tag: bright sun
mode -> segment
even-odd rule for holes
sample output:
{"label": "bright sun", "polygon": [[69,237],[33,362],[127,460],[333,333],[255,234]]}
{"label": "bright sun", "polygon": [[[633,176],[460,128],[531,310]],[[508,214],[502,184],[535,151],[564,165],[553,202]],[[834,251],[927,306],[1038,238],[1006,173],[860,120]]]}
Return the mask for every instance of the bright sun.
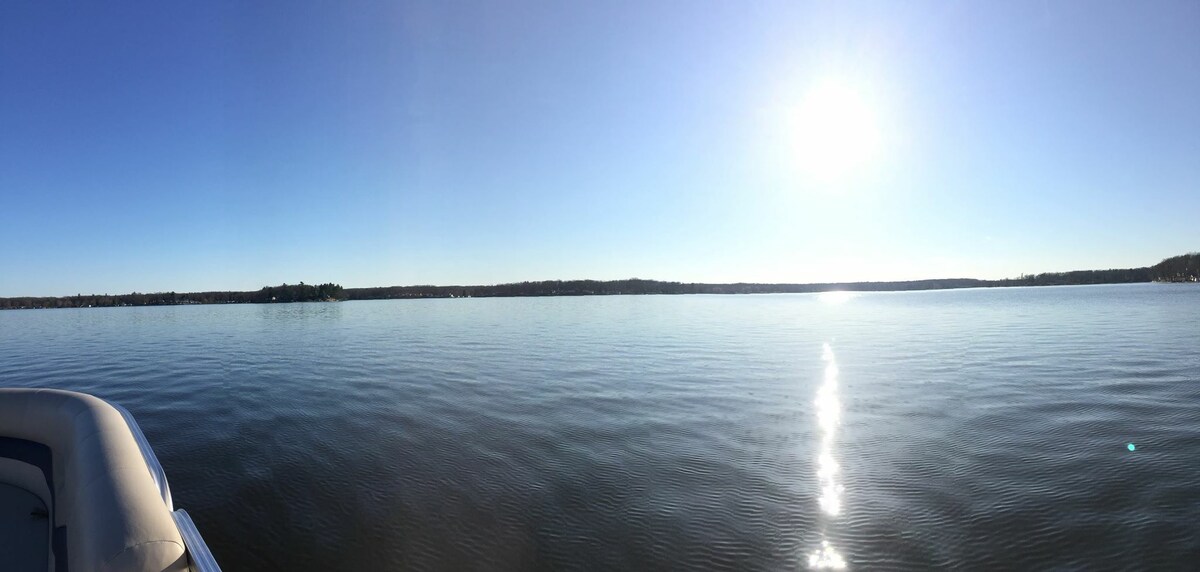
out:
{"label": "bright sun", "polygon": [[860,91],[843,82],[828,80],[814,86],[804,97],[792,113],[790,128],[794,138],[794,151],[797,164],[804,173],[822,183],[834,183],[841,182],[870,164],[879,151],[880,134],[874,109]]}

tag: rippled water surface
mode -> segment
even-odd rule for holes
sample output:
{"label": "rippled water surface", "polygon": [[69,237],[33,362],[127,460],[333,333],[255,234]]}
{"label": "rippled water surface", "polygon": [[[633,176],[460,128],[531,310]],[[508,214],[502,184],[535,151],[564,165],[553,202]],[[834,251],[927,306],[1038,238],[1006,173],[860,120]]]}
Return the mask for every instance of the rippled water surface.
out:
{"label": "rippled water surface", "polygon": [[225,570],[380,570],[693,569],[778,570],[844,566],[849,569],[1186,569],[1200,561],[1200,287],[1153,284],[861,294],[847,299],[813,295],[681,296],[415,300],[310,304],[0,311],[0,385],[59,387],[89,392],[123,404],[135,413],[166,469],[177,505],[190,511]]}

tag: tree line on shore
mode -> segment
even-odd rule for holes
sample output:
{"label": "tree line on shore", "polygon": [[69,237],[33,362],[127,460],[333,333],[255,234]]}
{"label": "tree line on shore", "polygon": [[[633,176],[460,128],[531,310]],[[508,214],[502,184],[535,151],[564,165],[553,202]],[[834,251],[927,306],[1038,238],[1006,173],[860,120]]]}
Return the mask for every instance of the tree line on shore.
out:
{"label": "tree line on shore", "polygon": [[24,297],[0,298],[0,309],[103,307],[233,303],[266,303],[340,300],[344,298],[343,289],[340,285],[329,283],[317,285],[307,285],[302,282],[295,285],[268,286],[256,291],[222,291],[183,293],[170,292],[150,293],[136,293],[114,295],[82,294],[64,297]]}
{"label": "tree line on shore", "polygon": [[1166,282],[1200,282],[1200,251],[1168,258],[1151,267],[1152,280]]}
{"label": "tree line on shore", "polygon": [[632,294],[732,294],[821,292],[832,290],[865,291],[896,291],[962,288],[1130,283],[1158,281],[1165,282],[1200,282],[1200,253],[1191,253],[1165,259],[1152,267],[1044,273],[1000,280],[950,279],[880,282],[789,284],[737,283],[727,284],[687,283],[639,279],[603,281],[589,280],[558,280],[470,286],[439,286],[429,285],[364,288],[345,288],[335,283],[268,286],[256,291],[241,292],[235,291],[184,293],[135,293],[119,295],[80,295],[64,297],[24,297],[0,298],[0,309],[54,308],[239,303],[271,303],[323,301],[423,298],[613,295]]}
{"label": "tree line on shore", "polygon": [[969,279],[931,280],[895,282],[883,282],[795,284],[733,283],[728,284],[686,283],[640,279],[608,281],[586,280],[556,280],[469,286],[402,286],[367,288],[349,288],[345,290],[347,300],[465,297],[565,296],[651,294],[730,294],[819,292],[834,289],[879,290],[915,290],[979,286],[981,281]]}
{"label": "tree line on shore", "polygon": [[1044,273],[1033,275],[1024,275],[1014,280],[987,281],[986,286],[1030,286],[1096,284],[1150,282],[1200,282],[1200,253],[1190,253],[1168,258],[1152,266],[1137,268]]}

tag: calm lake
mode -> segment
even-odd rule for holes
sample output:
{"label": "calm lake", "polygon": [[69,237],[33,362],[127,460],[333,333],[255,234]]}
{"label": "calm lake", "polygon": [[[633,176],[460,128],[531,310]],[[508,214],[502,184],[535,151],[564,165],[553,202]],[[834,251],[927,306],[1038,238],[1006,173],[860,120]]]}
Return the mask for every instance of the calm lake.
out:
{"label": "calm lake", "polygon": [[784,570],[843,564],[849,569],[1192,569],[1200,559],[1200,286],[1146,284],[825,295],[641,296],[411,300],[332,303],[0,311],[0,385],[56,387],[88,392],[124,405],[136,416],[165,467],[177,507],[189,510],[224,570],[562,570],[677,569]]}

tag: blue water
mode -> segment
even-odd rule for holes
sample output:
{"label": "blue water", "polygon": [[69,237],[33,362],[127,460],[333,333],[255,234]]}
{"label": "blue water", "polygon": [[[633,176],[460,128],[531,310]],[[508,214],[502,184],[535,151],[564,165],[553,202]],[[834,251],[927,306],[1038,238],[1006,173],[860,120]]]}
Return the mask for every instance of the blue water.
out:
{"label": "blue water", "polygon": [[1200,287],[1150,284],[860,294],[843,300],[815,295],[667,296],[410,300],[299,304],[0,311],[0,385],[57,387],[89,392],[125,405],[136,415],[167,471],[177,506],[189,510],[225,570],[544,570],[681,569],[783,570],[842,564],[849,569],[1189,569],[1200,559]]}

